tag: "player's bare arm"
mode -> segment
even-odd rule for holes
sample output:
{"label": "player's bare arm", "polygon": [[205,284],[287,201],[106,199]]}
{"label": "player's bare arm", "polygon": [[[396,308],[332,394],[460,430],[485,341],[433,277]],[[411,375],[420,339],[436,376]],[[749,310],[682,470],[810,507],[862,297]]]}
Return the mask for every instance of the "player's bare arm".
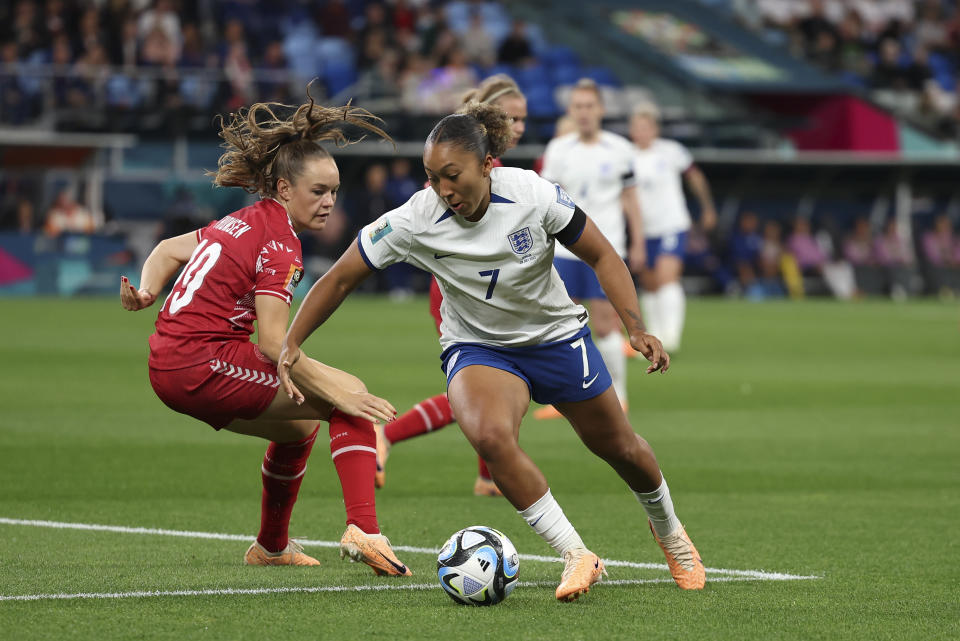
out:
{"label": "player's bare arm", "polygon": [[665,373],[669,367],[669,356],[664,350],[658,338],[646,333],[642,317],[629,272],[616,251],[591,220],[587,218],[586,227],[577,242],[567,247],[594,270],[601,285],[609,300],[614,307],[628,333],[632,346],[652,363],[647,369],[647,374],[659,370]]}
{"label": "player's bare arm", "polygon": [[630,236],[630,243],[628,260],[632,272],[638,274],[646,267],[646,250],[642,213],[637,195],[635,185],[623,189],[621,196],[621,201],[628,225],[628,232]]}
{"label": "player's bare arm", "polygon": [[[361,380],[354,376],[305,356],[301,356],[292,375],[296,385],[312,397],[319,397],[345,413],[374,421],[392,420],[397,412],[389,402],[369,393]],[[258,295],[255,300],[257,316],[258,346],[262,353],[276,363],[279,361],[289,310],[285,301],[270,295]],[[301,404],[304,399],[300,398],[296,401]]]}
{"label": "player's bare arm", "polygon": [[278,374],[282,384],[289,397],[301,403],[304,397],[291,377],[291,370],[303,357],[300,350],[300,345],[314,330],[325,322],[339,306],[350,292],[373,272],[364,262],[355,240],[329,271],[314,284],[304,299],[291,324],[283,341],[277,362]]}
{"label": "player's bare arm", "polygon": [[198,244],[197,232],[193,231],[182,235],[163,240],[156,246],[146,260],[142,268],[139,289],[135,288],[125,276],[121,276],[121,304],[127,311],[137,311],[153,305],[159,293],[170,279],[187,263]]}

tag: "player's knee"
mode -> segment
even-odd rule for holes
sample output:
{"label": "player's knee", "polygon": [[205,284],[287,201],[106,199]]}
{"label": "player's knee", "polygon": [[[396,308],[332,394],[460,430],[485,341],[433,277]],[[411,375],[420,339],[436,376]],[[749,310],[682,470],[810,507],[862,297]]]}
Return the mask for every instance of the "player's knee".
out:
{"label": "player's knee", "polygon": [[471,441],[478,454],[486,461],[496,461],[508,454],[511,449],[517,447],[510,430],[500,426],[488,424],[472,435]]}

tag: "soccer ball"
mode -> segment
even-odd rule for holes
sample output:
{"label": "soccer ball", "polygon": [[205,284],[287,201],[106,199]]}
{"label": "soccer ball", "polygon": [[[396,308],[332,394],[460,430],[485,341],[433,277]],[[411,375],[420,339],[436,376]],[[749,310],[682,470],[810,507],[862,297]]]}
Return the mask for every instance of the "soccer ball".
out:
{"label": "soccer ball", "polygon": [[518,582],[519,559],[515,547],[504,534],[493,528],[482,526],[472,526],[454,533],[441,549],[438,558],[438,578],[442,588],[456,603],[484,606],[495,605],[508,597]]}

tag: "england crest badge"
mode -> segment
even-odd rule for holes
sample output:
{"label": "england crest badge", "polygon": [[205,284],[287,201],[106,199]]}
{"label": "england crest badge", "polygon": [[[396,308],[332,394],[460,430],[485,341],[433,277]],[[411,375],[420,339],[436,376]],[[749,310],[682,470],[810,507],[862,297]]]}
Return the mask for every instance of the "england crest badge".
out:
{"label": "england crest badge", "polygon": [[519,255],[523,255],[529,252],[533,245],[533,239],[528,226],[512,233],[508,234],[508,239],[511,245],[513,252]]}

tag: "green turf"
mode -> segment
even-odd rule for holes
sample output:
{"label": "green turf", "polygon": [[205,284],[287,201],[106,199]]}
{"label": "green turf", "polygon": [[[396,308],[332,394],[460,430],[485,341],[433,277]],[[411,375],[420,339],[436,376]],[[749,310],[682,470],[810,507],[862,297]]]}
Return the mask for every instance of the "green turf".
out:
{"label": "green turf", "polygon": [[[0,603],[0,639],[17,639],[538,639],[960,639],[960,544],[960,333],[955,305],[821,302],[755,304],[720,301],[691,302],[684,350],[667,376],[642,376],[641,364],[631,364],[630,416],[635,428],[652,443],[670,482],[679,512],[709,567],[774,571],[823,577],[811,581],[710,583],[702,593],[682,593],[671,584],[601,585],[576,604],[559,604],[552,596],[560,565],[523,560],[520,578],[543,586],[518,588],[504,604],[488,609],[457,607],[440,590],[159,597]],[[261,441],[223,433],[168,410],[153,395],[146,376],[146,342],[156,311],[128,314],[114,300],[3,300],[0,304],[0,517],[252,534],[258,525]],[[239,564],[246,543],[0,525],[0,595],[269,587],[390,585],[433,582],[435,558],[425,554],[401,554],[417,575],[409,579],[375,579],[366,567],[340,562],[332,548],[310,548],[323,563],[322,569],[247,568]],[[487,524],[506,531],[523,554],[551,553],[504,501],[471,496],[476,460],[455,426],[395,447],[389,465],[388,486],[378,494],[381,524],[395,544],[438,547],[451,532],[470,524]],[[361,376],[370,388],[402,408],[443,389],[435,339],[424,299],[394,305],[381,298],[352,298],[306,346],[311,355]],[[561,505],[591,547],[606,558],[662,563],[636,502],[612,472],[583,449],[566,423],[525,421],[520,441],[543,469]],[[322,444],[315,452],[291,529],[304,538],[334,540],[341,534],[344,518],[336,475]],[[665,571],[611,568],[611,579],[664,579]]]}

